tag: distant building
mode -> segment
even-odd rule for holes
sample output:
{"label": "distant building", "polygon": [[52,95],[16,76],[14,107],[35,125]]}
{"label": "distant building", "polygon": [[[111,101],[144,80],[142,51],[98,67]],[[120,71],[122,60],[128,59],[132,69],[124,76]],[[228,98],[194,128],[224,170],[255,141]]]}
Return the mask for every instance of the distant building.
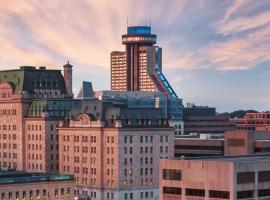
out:
{"label": "distant building", "polygon": [[255,131],[264,130],[270,130],[270,111],[265,111],[267,112],[255,113],[247,113],[244,118],[234,118],[230,119],[231,121],[231,122],[235,123],[238,129],[241,130]]}
{"label": "distant building", "polygon": [[1,200],[24,199],[39,199],[54,200],[61,199],[70,200],[74,200],[75,196],[74,195],[74,177],[70,175],[57,174],[35,173],[27,173],[19,171],[6,171],[0,170],[0,196]]}
{"label": "distant building", "polygon": [[234,123],[229,121],[229,117],[216,114],[215,108],[211,108],[206,106],[196,106],[193,104],[191,104],[183,109],[184,127],[184,133],[185,135],[190,134],[195,134],[193,133],[199,134],[203,133],[204,134],[224,134],[225,131],[233,130],[237,128],[236,127]]}
{"label": "distant building", "polygon": [[225,155],[242,155],[259,154],[270,153],[270,131],[245,131],[238,130],[234,131],[230,131],[226,132],[225,137],[225,146],[224,151]]}
{"label": "distant building", "polygon": [[192,199],[228,199],[232,200],[241,199],[270,199],[270,193],[269,184],[270,182],[270,154],[265,155],[247,156],[235,156],[217,157],[198,159],[170,160],[161,160],[160,179],[160,200]]}
{"label": "distant building", "polygon": [[247,131],[235,130],[233,131],[226,131],[224,135],[202,134],[198,136],[195,135],[178,137],[174,139],[174,147],[175,159],[180,159],[183,155],[185,158],[200,157],[213,156],[234,155],[244,155],[259,154],[270,153],[270,131]]}
{"label": "distant building", "polygon": [[151,27],[147,26],[131,26],[127,28],[127,34],[122,35],[122,42],[126,47],[126,51],[122,52],[118,51],[111,52],[111,89],[115,91],[157,91],[164,92],[169,97],[177,98],[177,96],[173,89],[162,73],[162,50],[159,46],[154,46],[157,36],[151,33]]}
{"label": "distant building", "polygon": [[202,137],[205,135],[203,134],[202,134],[198,137],[183,137],[178,137],[174,139],[174,148],[175,158],[176,158],[180,159],[182,156],[187,157],[195,157],[214,156],[223,156],[224,154],[224,137],[219,137],[215,138],[211,135],[207,133],[207,137]]}
{"label": "distant building", "polygon": [[174,130],[170,127],[165,110],[161,107],[152,107],[147,98],[141,101],[131,101],[119,98],[105,98],[106,92],[102,93],[99,99],[84,101],[80,108],[72,110],[71,119],[64,120],[59,128],[59,160],[61,173],[70,173],[75,176],[76,190],[76,194],[82,197],[94,199],[114,199],[118,200],[133,199],[159,199],[159,158],[173,159],[173,146]]}
{"label": "distant building", "polygon": [[126,52],[114,51],[111,54],[111,90],[114,91],[127,91],[127,73],[126,56]]}

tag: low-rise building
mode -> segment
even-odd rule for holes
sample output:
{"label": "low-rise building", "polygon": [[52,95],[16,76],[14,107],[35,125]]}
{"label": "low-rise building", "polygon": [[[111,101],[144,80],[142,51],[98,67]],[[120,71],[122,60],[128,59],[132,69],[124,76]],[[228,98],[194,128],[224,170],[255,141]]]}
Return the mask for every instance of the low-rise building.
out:
{"label": "low-rise building", "polygon": [[237,156],[214,157],[199,159],[177,160],[162,160],[160,170],[160,200],[195,200],[204,199],[208,200],[219,199],[228,199],[232,200],[241,199],[270,199],[270,154],[265,155]]}
{"label": "low-rise building", "polygon": [[225,155],[244,155],[255,154],[270,153],[270,132],[268,131],[244,131],[238,130],[236,131],[229,131],[225,133],[224,151]]}
{"label": "low-rise building", "polygon": [[74,200],[75,197],[74,192],[74,177],[70,175],[58,174],[36,173],[28,173],[20,171],[7,171],[1,170],[0,173],[0,200],[26,199],[24,200],[33,199],[55,200],[59,199]]}
{"label": "low-rise building", "polygon": [[246,155],[255,154],[270,153],[270,131],[253,131],[235,130],[233,131],[226,131],[224,135],[206,134],[201,134],[197,135],[195,134],[187,136],[187,135],[179,137],[174,138],[174,148],[175,158],[178,159],[182,157],[200,157],[211,156],[234,155]]}
{"label": "low-rise building", "polygon": [[192,157],[213,156],[220,156],[224,155],[224,137],[219,138],[221,137],[214,138],[212,134],[207,134],[207,137],[202,137],[205,135],[203,134],[202,134],[198,137],[192,137],[194,136],[186,137],[178,137],[174,139],[174,150],[175,158],[188,157]]}
{"label": "low-rise building", "polygon": [[229,120],[233,122],[234,122],[239,130],[258,131],[263,130],[268,131],[266,130],[270,130],[270,111],[265,111],[267,112],[255,113],[245,113],[247,114],[243,117],[245,118],[233,118]]}
{"label": "low-rise building", "polygon": [[220,115],[216,113],[216,109],[211,107],[205,106],[197,106],[193,104],[188,104],[188,106],[183,109],[184,129],[184,133],[185,135],[197,133],[195,134],[224,134],[225,131],[233,130],[237,128],[236,127],[234,123],[229,120],[229,116]]}

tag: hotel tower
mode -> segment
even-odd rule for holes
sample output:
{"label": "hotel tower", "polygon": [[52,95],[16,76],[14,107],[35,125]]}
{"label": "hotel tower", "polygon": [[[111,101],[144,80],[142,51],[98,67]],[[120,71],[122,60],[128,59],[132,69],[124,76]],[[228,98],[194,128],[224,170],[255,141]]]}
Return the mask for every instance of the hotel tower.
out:
{"label": "hotel tower", "polygon": [[127,34],[122,35],[122,42],[126,47],[126,52],[116,51],[111,52],[111,90],[116,91],[147,91],[151,92],[156,91],[164,92],[169,97],[178,97],[162,73],[162,49],[155,45],[157,36],[151,33],[151,27],[145,26],[133,26],[127,28]]}

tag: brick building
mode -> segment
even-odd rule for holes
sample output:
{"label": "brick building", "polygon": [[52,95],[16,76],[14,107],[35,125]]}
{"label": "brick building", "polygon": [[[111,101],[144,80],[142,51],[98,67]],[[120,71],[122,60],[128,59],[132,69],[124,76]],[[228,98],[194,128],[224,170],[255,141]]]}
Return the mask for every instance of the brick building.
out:
{"label": "brick building", "polygon": [[255,113],[245,113],[247,114],[243,117],[245,118],[235,118],[229,119],[234,123],[235,123],[238,129],[241,130],[255,131],[258,130],[270,130],[270,111],[265,111],[267,112]]}

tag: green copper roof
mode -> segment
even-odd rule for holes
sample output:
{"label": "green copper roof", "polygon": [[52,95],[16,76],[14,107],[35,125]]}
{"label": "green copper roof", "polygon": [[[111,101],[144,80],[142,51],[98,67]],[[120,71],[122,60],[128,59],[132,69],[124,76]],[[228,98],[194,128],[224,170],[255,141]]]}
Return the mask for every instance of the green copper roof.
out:
{"label": "green copper roof", "polygon": [[24,91],[28,92],[29,93],[34,93],[34,90],[60,90],[62,94],[67,94],[64,78],[60,70],[48,70],[43,68],[41,69],[37,69],[34,67],[28,67],[24,66],[19,69],[15,70],[10,70],[0,71],[0,83],[4,81],[10,82],[14,85],[15,93],[20,93]]}
{"label": "green copper roof", "polygon": [[24,71],[22,70],[12,70],[8,71],[0,71],[0,82],[6,81],[9,82],[13,83],[13,85],[15,86],[14,90],[15,88],[15,93],[21,92],[23,89],[24,75]]}

